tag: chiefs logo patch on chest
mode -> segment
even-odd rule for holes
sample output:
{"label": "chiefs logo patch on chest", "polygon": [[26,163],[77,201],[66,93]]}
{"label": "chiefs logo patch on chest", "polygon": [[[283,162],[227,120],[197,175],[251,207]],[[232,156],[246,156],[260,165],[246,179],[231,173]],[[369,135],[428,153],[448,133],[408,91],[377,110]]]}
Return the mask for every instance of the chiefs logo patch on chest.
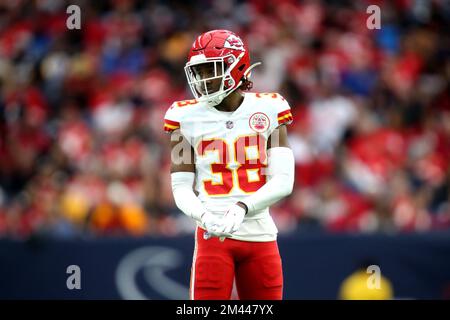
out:
{"label": "chiefs logo patch on chest", "polygon": [[269,117],[265,114],[261,112],[257,112],[252,115],[249,119],[249,125],[252,130],[258,133],[260,133],[264,132],[268,129],[270,125],[270,121]]}

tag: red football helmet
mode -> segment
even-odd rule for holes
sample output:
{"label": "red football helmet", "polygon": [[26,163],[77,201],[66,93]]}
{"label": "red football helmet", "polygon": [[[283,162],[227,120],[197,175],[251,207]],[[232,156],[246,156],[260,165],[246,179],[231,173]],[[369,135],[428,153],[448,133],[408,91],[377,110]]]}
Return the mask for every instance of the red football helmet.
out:
{"label": "red football helmet", "polygon": [[[188,61],[185,67],[185,71],[190,88],[195,98],[200,101],[204,101],[213,106],[218,104],[228,95],[240,86],[249,75],[251,69],[260,63],[250,66],[250,57],[248,49],[242,40],[237,35],[230,31],[226,30],[213,30],[202,34],[195,40],[189,53]],[[202,64],[211,64],[211,72],[205,77],[195,69]],[[221,79],[221,83],[219,88],[211,89],[209,82],[217,79]]]}

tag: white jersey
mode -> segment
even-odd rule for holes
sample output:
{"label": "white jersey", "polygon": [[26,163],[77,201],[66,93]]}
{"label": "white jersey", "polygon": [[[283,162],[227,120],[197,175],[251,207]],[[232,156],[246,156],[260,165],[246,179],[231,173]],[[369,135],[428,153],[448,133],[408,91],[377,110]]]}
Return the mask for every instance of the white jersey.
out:
{"label": "white jersey", "polygon": [[[264,185],[266,181],[265,169],[267,165],[267,142],[272,132],[282,124],[289,124],[293,121],[289,105],[283,97],[276,93],[245,93],[243,102],[235,112],[223,112],[195,100],[180,101],[173,103],[166,113],[164,127],[165,131],[170,132],[179,129],[195,151],[195,163],[196,175],[195,190],[206,209],[216,215],[223,215],[232,204],[243,200]],[[257,212],[247,214],[239,230],[233,234],[231,238],[246,241],[270,241],[275,240],[278,232],[269,212],[269,207]]]}

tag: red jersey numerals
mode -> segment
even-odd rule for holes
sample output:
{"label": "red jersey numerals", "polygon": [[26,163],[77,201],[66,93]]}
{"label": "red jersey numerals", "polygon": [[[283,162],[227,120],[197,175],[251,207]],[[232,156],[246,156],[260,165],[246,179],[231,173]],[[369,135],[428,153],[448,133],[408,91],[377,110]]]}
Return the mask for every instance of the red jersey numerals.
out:
{"label": "red jersey numerals", "polygon": [[198,103],[198,100],[194,99],[190,99],[192,100],[188,100],[180,101],[176,102],[176,106],[180,107],[184,107],[188,105],[194,105]]}
{"label": "red jersey numerals", "polygon": [[269,96],[271,98],[284,100],[283,101],[285,100],[280,94],[276,93],[256,93],[256,97],[259,98],[261,98],[265,96]]}
{"label": "red jersey numerals", "polygon": [[[266,141],[264,137],[259,135],[240,136],[233,142],[234,154],[234,159],[230,159],[230,150],[228,145],[225,140],[219,139],[202,140],[197,147],[197,152],[199,156],[205,156],[210,152],[217,152],[218,156],[219,162],[211,163],[210,167],[212,174],[220,174],[220,182],[209,179],[205,179],[203,183],[205,191],[210,195],[226,195],[230,193],[235,186],[246,193],[252,193],[256,191],[266,183],[266,175],[261,172],[266,166]],[[233,176],[237,177],[234,180]]]}
{"label": "red jersey numerals", "polygon": [[215,182],[212,180],[203,180],[204,187],[207,193],[211,195],[224,195],[230,193],[233,186],[233,181],[232,170],[228,169],[227,165],[229,162],[229,153],[228,146],[225,140],[217,139],[212,139],[210,140],[204,140],[200,142],[197,148],[197,153],[202,156],[206,156],[209,152],[218,152],[219,162],[212,163],[210,166],[210,170],[215,174],[220,174],[221,182]]}
{"label": "red jersey numerals", "polygon": [[234,144],[236,159],[240,166],[236,171],[238,178],[238,185],[243,192],[250,193],[255,192],[266,183],[266,175],[261,173],[261,169],[266,167],[266,146],[264,137],[259,135],[253,135],[251,136],[242,136],[237,139]]}

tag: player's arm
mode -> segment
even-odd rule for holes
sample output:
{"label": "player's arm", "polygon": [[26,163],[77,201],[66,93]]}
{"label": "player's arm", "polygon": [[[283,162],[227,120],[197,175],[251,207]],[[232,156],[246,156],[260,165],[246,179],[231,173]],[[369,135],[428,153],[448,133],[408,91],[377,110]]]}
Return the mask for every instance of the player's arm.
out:
{"label": "player's arm", "polygon": [[216,229],[219,223],[216,217],[206,209],[194,192],[193,187],[195,177],[194,150],[184,136],[177,129],[171,133],[170,145],[171,147],[171,182],[173,197],[178,208],[186,215],[201,223],[204,228],[208,231],[210,236],[223,236],[229,234],[217,233]]}
{"label": "player's arm", "polygon": [[201,202],[194,193],[193,188],[195,177],[194,151],[189,143],[179,130],[176,130],[171,133],[170,139],[171,159],[171,181],[173,196],[176,204],[179,209],[188,216],[198,221],[201,221],[201,216],[206,210]]}
{"label": "player's arm", "polygon": [[171,173],[182,172],[186,172],[195,173],[194,154],[194,150],[185,137],[181,134],[179,130],[175,130],[175,131],[171,133],[170,138],[171,160],[171,166],[170,171]]}
{"label": "player's arm", "polygon": [[257,191],[243,200],[230,207],[230,208],[224,216],[224,222],[218,230],[225,233],[232,233],[238,230],[245,216],[266,208],[292,193],[294,181],[294,159],[292,151],[288,144],[286,125],[282,125],[273,131],[268,142],[268,162],[267,173],[268,179],[266,184]]}
{"label": "player's arm", "polygon": [[264,186],[241,202],[248,208],[246,208],[249,215],[270,206],[292,193],[294,181],[294,177],[295,165],[293,153],[288,144],[287,129],[285,125],[282,125],[273,131],[268,141],[267,153],[268,163],[266,175],[268,179]]}

